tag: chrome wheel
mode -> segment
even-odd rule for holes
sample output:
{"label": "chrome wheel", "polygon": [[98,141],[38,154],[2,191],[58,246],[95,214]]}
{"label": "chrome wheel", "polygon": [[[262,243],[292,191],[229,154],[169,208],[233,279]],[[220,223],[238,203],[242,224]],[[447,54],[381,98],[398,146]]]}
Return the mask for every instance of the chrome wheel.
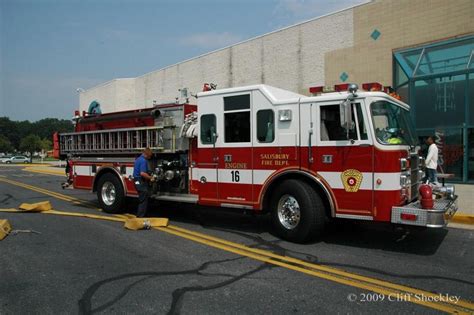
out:
{"label": "chrome wheel", "polygon": [[101,195],[103,203],[109,206],[113,204],[115,202],[116,198],[116,192],[115,187],[112,182],[107,181],[103,183],[101,190]]}
{"label": "chrome wheel", "polygon": [[300,221],[301,215],[300,207],[297,200],[293,196],[289,195],[284,195],[279,199],[278,206],[278,217],[281,224],[287,229],[291,230],[297,227]]}

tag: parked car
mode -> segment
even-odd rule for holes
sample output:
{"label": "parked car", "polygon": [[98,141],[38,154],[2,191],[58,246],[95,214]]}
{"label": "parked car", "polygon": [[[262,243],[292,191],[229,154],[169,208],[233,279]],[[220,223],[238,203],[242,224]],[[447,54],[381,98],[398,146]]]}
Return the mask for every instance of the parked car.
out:
{"label": "parked car", "polygon": [[12,158],[12,156],[10,155],[4,155],[6,156],[2,156],[0,159],[0,163],[4,163],[8,160]]}
{"label": "parked car", "polygon": [[4,163],[9,164],[27,163],[30,163],[30,159],[28,157],[24,156],[13,156],[5,161]]}

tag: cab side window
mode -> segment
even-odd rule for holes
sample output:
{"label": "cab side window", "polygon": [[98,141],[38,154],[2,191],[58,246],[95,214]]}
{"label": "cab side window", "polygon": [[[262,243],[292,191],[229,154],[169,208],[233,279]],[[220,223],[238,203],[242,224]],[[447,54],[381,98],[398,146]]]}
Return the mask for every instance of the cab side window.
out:
{"label": "cab side window", "polygon": [[245,94],[236,96],[224,97],[224,139],[226,143],[250,142],[251,133],[250,130],[250,94]]}
{"label": "cab side window", "polygon": [[201,116],[200,127],[200,135],[201,143],[204,144],[212,144],[215,142],[216,124],[216,116],[213,114],[207,114]]}
{"label": "cab side window", "polygon": [[275,137],[274,114],[273,110],[269,109],[270,110],[259,110],[257,113],[257,140],[262,143],[270,143],[274,141]]}
{"label": "cab side window", "polygon": [[[320,107],[320,141],[330,141],[347,140],[347,131],[341,126],[340,113],[340,105],[326,105]],[[354,111],[352,117],[352,122],[354,127],[349,133],[349,138],[356,140],[358,139],[355,118]]]}

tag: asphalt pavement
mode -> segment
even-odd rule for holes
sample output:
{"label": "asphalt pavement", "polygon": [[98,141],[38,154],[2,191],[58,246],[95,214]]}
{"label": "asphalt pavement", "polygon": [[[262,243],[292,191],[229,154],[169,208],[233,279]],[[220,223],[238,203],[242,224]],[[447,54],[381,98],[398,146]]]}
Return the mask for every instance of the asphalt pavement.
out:
{"label": "asphalt pavement", "polygon": [[[332,224],[322,238],[310,244],[295,244],[282,241],[272,234],[268,217],[238,213],[225,209],[216,209],[176,204],[154,204],[150,216],[168,217],[172,227],[161,230],[131,231],[124,229],[122,223],[82,218],[40,214],[0,213],[0,219],[7,218],[15,231],[0,243],[0,314],[45,313],[72,313],[89,314],[97,312],[146,314],[247,313],[418,313],[427,314],[459,310],[474,313],[474,230],[452,228],[404,232],[380,225],[343,222]],[[0,208],[17,208],[22,203],[49,200],[57,211],[98,214],[96,196],[88,191],[61,189],[62,176],[24,171],[22,166],[0,167]],[[134,213],[135,205],[132,199],[124,212]],[[432,301],[437,295],[442,302]]]}

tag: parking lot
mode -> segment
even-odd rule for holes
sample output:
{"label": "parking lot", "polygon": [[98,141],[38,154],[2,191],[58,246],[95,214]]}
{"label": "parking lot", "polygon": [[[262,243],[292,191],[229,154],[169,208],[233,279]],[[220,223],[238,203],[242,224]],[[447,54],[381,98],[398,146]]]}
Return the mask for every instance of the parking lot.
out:
{"label": "parking lot", "polygon": [[[310,244],[295,244],[282,241],[272,234],[268,218],[228,210],[173,204],[154,204],[148,216],[170,218],[170,225],[165,228],[137,231],[126,230],[121,222],[34,213],[0,213],[0,219],[8,219],[14,231],[0,243],[1,252],[0,313],[76,313],[87,314],[95,312],[134,313],[306,313],[329,312],[345,313],[378,312],[399,313],[474,312],[474,230],[454,228],[406,232],[383,226],[340,222],[331,224],[322,238]],[[49,200],[56,211],[108,215],[99,211],[95,194],[80,190],[62,190],[60,184],[64,179],[59,168],[0,166],[0,205],[1,209],[18,208],[21,203],[31,203]],[[134,213],[135,207],[133,199],[123,212]]]}

